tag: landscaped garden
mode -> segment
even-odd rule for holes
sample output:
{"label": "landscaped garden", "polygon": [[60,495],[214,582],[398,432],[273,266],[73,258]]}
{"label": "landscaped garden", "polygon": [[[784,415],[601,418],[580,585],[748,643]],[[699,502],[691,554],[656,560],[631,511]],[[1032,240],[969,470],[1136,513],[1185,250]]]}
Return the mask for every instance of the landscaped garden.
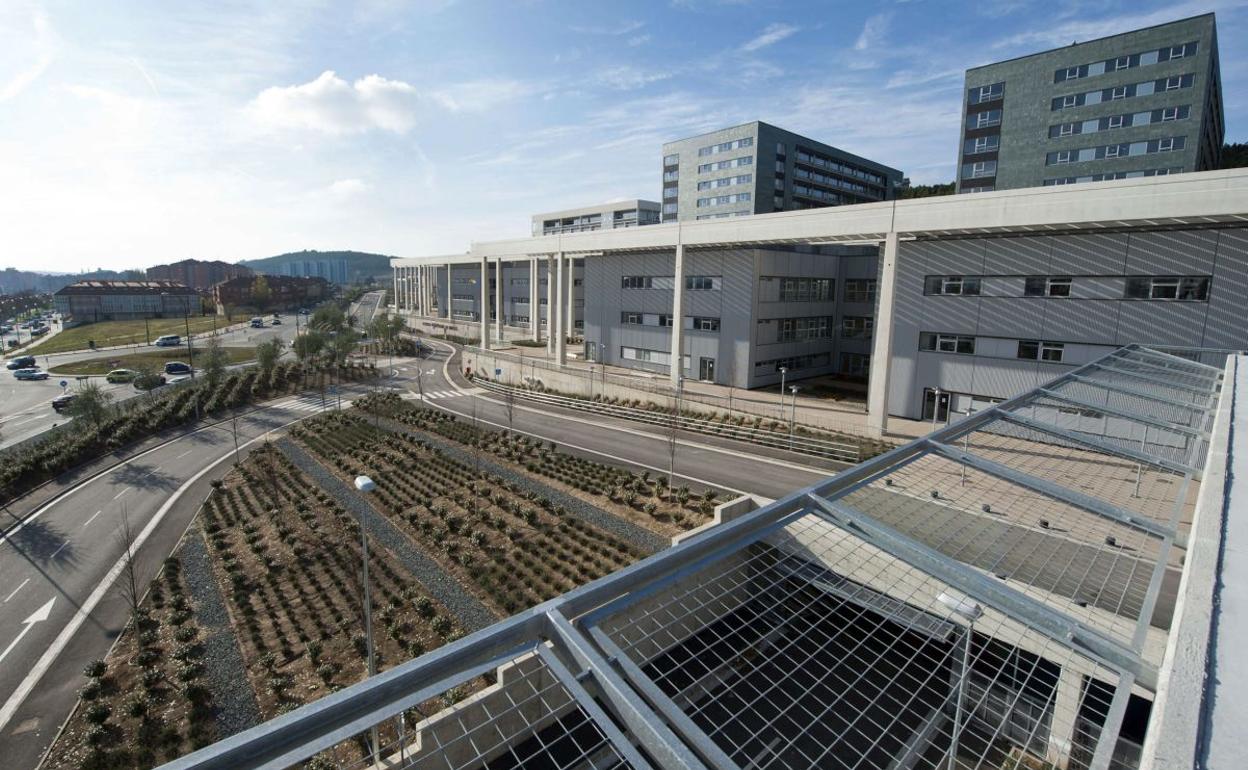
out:
{"label": "landscaped garden", "polygon": [[69,328],[26,351],[30,354],[40,355],[88,349],[91,341],[98,348],[126,345],[149,344],[164,335],[174,334],[182,336],[188,333],[198,334],[224,328],[230,324],[228,320],[214,315],[181,318],[143,319],[108,321],[85,324]]}
{"label": "landscaped garden", "polygon": [[[76,376],[103,375],[117,368],[162,371],[166,363],[172,361],[191,362],[186,346],[176,348],[169,348],[139,353],[111,355],[59,364],[51,367],[48,371],[53,374]],[[256,356],[256,347],[223,347],[220,348],[229,366],[254,361]],[[196,349],[196,354],[203,352]]]}

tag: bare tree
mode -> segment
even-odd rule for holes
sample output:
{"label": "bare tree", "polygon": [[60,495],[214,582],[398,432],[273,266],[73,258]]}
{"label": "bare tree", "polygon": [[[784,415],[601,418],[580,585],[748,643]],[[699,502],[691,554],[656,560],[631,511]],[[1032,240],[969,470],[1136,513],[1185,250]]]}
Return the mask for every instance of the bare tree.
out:
{"label": "bare tree", "polygon": [[120,590],[122,596],[130,610],[130,617],[135,626],[137,642],[142,646],[142,636],[139,632],[141,592],[136,566],[134,562],[134,537],[129,521],[126,503],[122,500],[120,511],[120,527],[117,532],[118,541],[122,545],[124,554],[124,564],[121,576],[123,580]]}
{"label": "bare tree", "polygon": [[678,437],[679,413],[674,411],[667,426],[666,433],[667,446],[669,457],[668,499],[673,499],[675,465],[678,446]]}
{"label": "bare tree", "polygon": [[514,431],[514,414],[516,406],[516,395],[513,386],[507,386],[503,393],[503,403],[508,423],[509,431]]}

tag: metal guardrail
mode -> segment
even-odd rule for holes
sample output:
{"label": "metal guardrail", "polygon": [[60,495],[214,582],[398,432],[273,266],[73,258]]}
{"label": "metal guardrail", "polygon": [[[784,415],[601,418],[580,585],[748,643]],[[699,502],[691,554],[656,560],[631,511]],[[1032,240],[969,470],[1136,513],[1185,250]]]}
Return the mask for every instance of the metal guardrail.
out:
{"label": "metal guardrail", "polygon": [[861,446],[855,443],[839,442],[796,435],[791,436],[768,430],[672,414],[610,404],[572,397],[544,393],[525,388],[516,387],[477,378],[474,383],[491,391],[504,394],[511,393],[526,400],[640,422],[663,427],[723,437],[759,445],[789,450],[850,463],[860,462],[862,458]]}

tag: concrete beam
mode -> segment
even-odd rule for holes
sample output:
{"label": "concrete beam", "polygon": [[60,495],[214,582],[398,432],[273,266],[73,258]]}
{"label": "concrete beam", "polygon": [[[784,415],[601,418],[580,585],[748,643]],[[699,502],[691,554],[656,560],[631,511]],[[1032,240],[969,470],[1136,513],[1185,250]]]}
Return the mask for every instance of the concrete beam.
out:
{"label": "concrete beam", "polygon": [[680,380],[683,375],[683,315],[683,298],[685,277],[684,270],[684,245],[678,242],[675,248],[674,265],[671,340],[671,353],[670,380],[673,388],[678,387]]}
{"label": "concrete beam", "polygon": [[867,430],[870,436],[881,439],[887,428],[888,395],[892,356],[894,303],[895,299],[899,238],[896,232],[889,232],[885,239],[880,257],[881,271],[877,286],[878,309],[875,321],[874,342],[871,356],[868,389]]}

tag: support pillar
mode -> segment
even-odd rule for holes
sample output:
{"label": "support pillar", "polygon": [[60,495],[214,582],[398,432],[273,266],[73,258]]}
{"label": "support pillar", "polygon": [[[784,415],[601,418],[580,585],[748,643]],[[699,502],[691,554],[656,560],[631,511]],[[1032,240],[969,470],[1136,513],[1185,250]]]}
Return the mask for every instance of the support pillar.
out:
{"label": "support pillar", "polygon": [[874,341],[871,356],[868,389],[867,434],[876,438],[882,438],[887,429],[889,380],[891,365],[894,328],[894,309],[898,252],[898,234],[889,231],[882,246],[880,257],[881,269],[877,287],[878,309],[874,324]]}
{"label": "support pillar", "polygon": [[453,321],[452,296],[452,264],[446,263],[446,277],[445,297],[446,299],[444,312],[442,314],[448,321]]}
{"label": "support pillar", "polygon": [[679,240],[675,248],[674,265],[671,340],[671,353],[670,378],[673,389],[679,386],[680,379],[683,375],[683,298],[684,276],[684,249]]}
{"label": "support pillar", "polygon": [[1077,723],[1077,718],[1083,694],[1084,678],[1083,674],[1069,666],[1064,666],[1056,687],[1053,715],[1050,724],[1050,730],[1046,760],[1059,770],[1065,770],[1069,765]]}
{"label": "support pillar", "polygon": [[504,299],[503,286],[504,277],[503,262],[500,257],[496,262],[495,304],[496,312],[496,338],[499,343],[504,342],[504,325],[505,317],[503,299]]}
{"label": "support pillar", "polygon": [[566,364],[566,343],[567,331],[564,327],[565,282],[569,279],[565,277],[565,258],[562,252],[555,254],[556,266],[555,289],[555,298],[550,310],[555,322],[554,330],[555,344],[555,361],[561,367]]}
{"label": "support pillar", "polygon": [[555,292],[555,254],[547,256],[547,268],[546,272],[547,284],[547,309],[546,313],[547,321],[547,343],[548,353],[553,357],[555,350],[556,331],[555,324],[557,303]]}
{"label": "support pillar", "polygon": [[539,284],[538,258],[532,257],[529,263],[529,293],[530,325],[533,342],[541,342],[540,320]]}
{"label": "support pillar", "polygon": [[480,332],[480,347],[488,350],[490,346],[489,331],[489,269],[487,257],[482,257],[480,261],[480,283],[479,306]]}
{"label": "support pillar", "polygon": [[564,329],[564,337],[575,337],[575,258],[569,256],[567,267],[567,301],[566,305],[567,319]]}
{"label": "support pillar", "polygon": [[397,267],[392,268],[393,278],[393,295],[396,312],[402,311],[399,290],[399,275],[401,268]]}

